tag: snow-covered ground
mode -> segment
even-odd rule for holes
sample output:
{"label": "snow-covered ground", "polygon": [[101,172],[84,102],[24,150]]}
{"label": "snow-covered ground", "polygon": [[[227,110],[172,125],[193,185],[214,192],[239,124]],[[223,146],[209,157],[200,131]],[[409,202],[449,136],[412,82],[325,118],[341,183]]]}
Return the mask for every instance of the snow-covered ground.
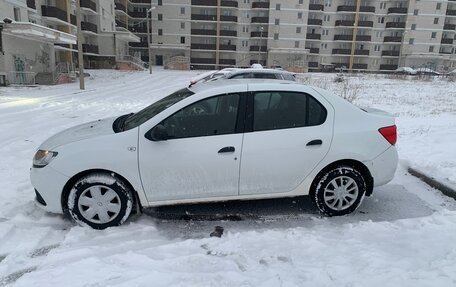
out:
{"label": "snow-covered ground", "polygon": [[[318,215],[306,198],[262,201],[231,204],[210,204],[184,207],[157,208],[142,216],[134,218],[121,227],[98,231],[76,226],[59,216],[47,214],[34,206],[32,188],[29,182],[28,171],[34,151],[43,140],[62,129],[87,121],[135,111],[185,85],[197,73],[156,70],[154,74],[107,71],[91,71],[93,77],[86,82],[87,91],[79,92],[77,83],[50,87],[18,88],[0,88],[0,274],[0,285],[33,286],[305,286],[456,286],[456,202],[425,185],[408,174],[401,165],[393,182],[375,190],[372,197],[366,199],[354,215],[338,218],[325,218]],[[436,176],[456,183],[456,85],[443,80],[426,81],[391,79],[381,76],[370,75],[349,78],[349,86],[359,88],[356,104],[384,109],[396,115],[399,132],[398,148],[401,160]],[[198,214],[239,215],[240,221],[207,220],[177,220],[176,216],[185,215],[185,211]],[[333,82],[334,74],[309,74],[305,81],[336,91],[341,87]],[[222,238],[210,238],[209,234],[218,224],[226,229]]]}

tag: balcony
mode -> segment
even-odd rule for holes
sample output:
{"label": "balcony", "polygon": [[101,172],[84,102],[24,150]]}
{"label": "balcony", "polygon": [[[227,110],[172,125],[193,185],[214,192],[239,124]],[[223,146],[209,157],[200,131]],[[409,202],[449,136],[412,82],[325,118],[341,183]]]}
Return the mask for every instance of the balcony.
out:
{"label": "balcony", "polygon": [[332,54],[346,55],[350,55],[351,53],[351,49],[332,49]]}
{"label": "balcony", "polygon": [[311,68],[318,68],[319,66],[318,62],[308,62],[308,67]]}
{"label": "balcony", "polygon": [[145,11],[128,11],[128,15],[134,18],[147,18],[147,12]]}
{"label": "balcony", "polygon": [[384,50],[381,55],[384,56],[398,57],[399,55],[399,51],[389,50]]}
{"label": "balcony", "polygon": [[236,51],[236,45],[220,45],[219,48],[219,50]]}
{"label": "balcony", "polygon": [[456,16],[456,10],[447,10],[446,13],[446,15],[452,16]]}
{"label": "balcony", "polygon": [[[217,6],[217,0],[192,0],[191,3],[191,5],[202,6]],[[150,4],[150,1],[149,2]]]}
{"label": "balcony", "polygon": [[87,31],[95,33],[99,32],[97,30],[97,25],[93,24],[93,23],[81,21],[81,28],[83,31]]}
{"label": "balcony", "polygon": [[451,38],[442,38],[441,40],[441,44],[453,44],[453,39]]}
{"label": "balcony", "polygon": [[117,27],[121,27],[127,29],[127,25],[124,23],[116,19],[116,25]]}
{"label": "balcony", "polygon": [[309,53],[312,54],[319,54],[319,48],[306,48],[304,49],[309,49]]}
{"label": "balcony", "polygon": [[384,37],[384,42],[398,42],[398,43],[402,42],[402,37],[400,36],[388,36]]}
{"label": "balcony", "polygon": [[406,23],[404,22],[387,22],[386,24],[386,28],[396,28],[401,29],[405,28]]}
{"label": "balcony", "polygon": [[149,0],[128,0],[131,2],[135,4],[149,4],[152,2]]}
{"label": "balcony", "polygon": [[215,58],[191,58],[191,63],[204,64],[215,64],[216,62]]}
{"label": "balcony", "polygon": [[356,69],[359,70],[363,69],[363,70],[367,69],[368,65],[369,64],[354,63],[352,67],[352,69]]}
{"label": "balcony", "polygon": [[80,6],[83,8],[87,8],[93,10],[95,12],[97,11],[96,7],[96,3],[90,0],[80,0]]}
{"label": "balcony", "polygon": [[388,9],[388,14],[407,14],[408,9],[403,7],[392,7]]}
{"label": "balcony", "polygon": [[324,9],[324,5],[322,4],[309,4],[309,10],[314,11],[323,11]]}
{"label": "balcony", "polygon": [[27,0],[27,7],[32,9],[36,10],[36,5],[35,0]]}
{"label": "balcony", "polygon": [[395,70],[399,67],[397,65],[385,64],[381,64],[380,66],[380,70],[388,70],[390,71]]}
{"label": "balcony", "polygon": [[[260,50],[260,46],[250,46],[250,51],[258,51]],[[261,52],[267,52],[267,46],[261,46]]]}
{"label": "balcony", "polygon": [[147,27],[143,26],[139,26],[135,25],[137,26],[131,26],[129,27],[129,31],[130,31],[134,33],[147,33]]}
{"label": "balcony", "polygon": [[146,42],[129,42],[129,46],[131,47],[140,48],[146,48],[148,47],[148,43]]}
{"label": "balcony", "polygon": [[270,5],[270,3],[268,2],[252,2],[252,8],[265,9],[269,9]]}
{"label": "balcony", "polygon": [[373,21],[359,21],[358,23],[358,27],[373,27]]}
{"label": "balcony", "polygon": [[456,30],[456,24],[444,24],[444,25],[443,29],[446,30],[454,30],[452,31]]}
{"label": "balcony", "polygon": [[354,22],[356,21],[346,20],[336,20],[335,25],[336,26],[354,26]]}
{"label": "balcony", "polygon": [[306,39],[310,39],[315,40],[315,39],[320,40],[321,38],[321,34],[317,34],[307,33],[306,35]]}
{"label": "balcony", "polygon": [[212,15],[196,14],[192,14],[191,16],[191,20],[195,20],[210,21],[217,21],[217,17],[216,15]]}
{"label": "balcony", "polygon": [[204,44],[192,43],[191,45],[191,49],[208,50],[216,50],[216,44]]}
{"label": "balcony", "polygon": [[233,65],[233,67],[236,63],[236,60],[234,59],[219,59],[219,64],[224,65]]}
{"label": "balcony", "polygon": [[238,7],[238,3],[237,1],[229,0],[222,0],[221,2],[221,6],[224,7]]}
{"label": "balcony", "polygon": [[369,50],[360,49],[356,49],[354,54],[356,55],[360,55],[367,56],[371,53],[370,52]]}
{"label": "balcony", "polygon": [[371,40],[371,35],[357,35],[356,37],[356,41],[365,42],[370,42]]}
{"label": "balcony", "polygon": [[353,35],[335,35],[334,38],[335,41],[352,41],[353,39]]}
{"label": "balcony", "polygon": [[220,30],[220,35],[223,36],[236,37],[237,35],[237,31],[235,30]]}
{"label": "balcony", "polygon": [[220,15],[220,21],[227,22],[237,22],[237,16],[225,15]]}
{"label": "balcony", "polygon": [[307,24],[310,25],[314,25],[321,26],[322,24],[322,20],[320,19],[308,19],[308,20]]}
{"label": "balcony", "polygon": [[360,12],[365,13],[375,13],[375,7],[373,6],[360,6]]}
{"label": "balcony", "polygon": [[251,19],[251,23],[268,23],[269,21],[269,17],[252,17]]}
{"label": "balcony", "polygon": [[115,10],[120,10],[125,12],[126,10],[126,8],[123,4],[119,3],[116,2],[115,5]]}
{"label": "balcony", "polygon": [[342,5],[337,7],[337,11],[340,12],[344,11],[345,12],[356,12],[356,6],[355,6]]}
{"label": "balcony", "polygon": [[260,38],[261,37],[265,38],[268,37],[268,32],[253,31],[252,33],[251,31],[251,37],[256,37]]}
{"label": "balcony", "polygon": [[216,34],[216,30],[202,29],[191,29],[191,34],[194,35],[211,35],[215,36]]}
{"label": "balcony", "polygon": [[82,44],[83,53],[88,53],[97,54],[99,53],[98,48],[98,46],[96,45],[86,44]]}
{"label": "balcony", "polygon": [[42,12],[42,16],[56,18],[62,21],[67,22],[67,12],[56,7],[52,6],[50,6],[42,5],[41,8]]}

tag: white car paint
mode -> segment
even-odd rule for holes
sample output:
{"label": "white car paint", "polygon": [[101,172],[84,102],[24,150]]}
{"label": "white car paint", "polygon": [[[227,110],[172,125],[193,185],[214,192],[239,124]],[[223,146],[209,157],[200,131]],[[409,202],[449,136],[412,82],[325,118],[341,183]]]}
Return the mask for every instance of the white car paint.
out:
{"label": "white car paint", "polygon": [[[394,118],[373,110],[367,112],[326,91],[291,82],[282,81],[240,80],[222,80],[198,85],[191,88],[195,94],[171,106],[139,126],[123,132],[115,133],[112,128],[113,118],[81,125],[61,132],[44,142],[39,149],[56,151],[58,155],[44,168],[31,168],[31,180],[46,202],[46,206],[39,205],[49,212],[62,213],[61,195],[68,180],[80,173],[89,170],[106,170],[124,177],[137,193],[143,207],[185,203],[298,196],[308,194],[313,180],[324,167],[338,160],[351,159],[361,162],[369,169],[376,186],[387,183],[393,178],[397,163],[397,149],[387,142],[377,130],[382,127],[394,125]],[[144,138],[145,133],[169,116],[192,103],[215,95],[256,90],[295,91],[310,94],[327,109],[327,120],[320,126],[183,139],[154,142]],[[323,143],[320,147],[306,147],[306,143],[315,138],[322,139]],[[218,150],[225,146],[235,146],[235,153],[217,154]]]}

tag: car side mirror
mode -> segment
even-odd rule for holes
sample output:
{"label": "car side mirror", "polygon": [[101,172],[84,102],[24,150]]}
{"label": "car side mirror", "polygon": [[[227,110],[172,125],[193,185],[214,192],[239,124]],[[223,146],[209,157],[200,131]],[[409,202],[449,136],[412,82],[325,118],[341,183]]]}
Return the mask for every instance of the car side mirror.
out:
{"label": "car side mirror", "polygon": [[152,141],[164,141],[168,139],[169,139],[169,137],[166,129],[164,125],[159,124],[149,131],[145,136],[146,138]]}

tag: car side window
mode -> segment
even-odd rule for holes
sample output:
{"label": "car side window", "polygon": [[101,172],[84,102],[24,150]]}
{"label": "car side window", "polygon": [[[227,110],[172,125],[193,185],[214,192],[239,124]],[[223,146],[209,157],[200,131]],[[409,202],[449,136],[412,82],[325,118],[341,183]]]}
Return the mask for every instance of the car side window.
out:
{"label": "car side window", "polygon": [[303,93],[281,91],[275,92],[267,92],[258,92],[254,94],[253,131],[259,131],[300,127],[320,125],[326,120],[327,111],[315,98],[307,94]]}
{"label": "car side window", "polygon": [[240,73],[242,74],[238,74],[231,77],[231,79],[243,79],[250,78],[250,73]]}
{"label": "car side window", "polygon": [[213,97],[202,100],[192,104],[184,108],[161,122],[165,127],[170,139],[172,139],[219,135],[235,133],[240,94],[228,94]]}
{"label": "car side window", "polygon": [[253,73],[253,78],[258,79],[277,79],[277,78],[281,79],[280,76],[273,73]]}

